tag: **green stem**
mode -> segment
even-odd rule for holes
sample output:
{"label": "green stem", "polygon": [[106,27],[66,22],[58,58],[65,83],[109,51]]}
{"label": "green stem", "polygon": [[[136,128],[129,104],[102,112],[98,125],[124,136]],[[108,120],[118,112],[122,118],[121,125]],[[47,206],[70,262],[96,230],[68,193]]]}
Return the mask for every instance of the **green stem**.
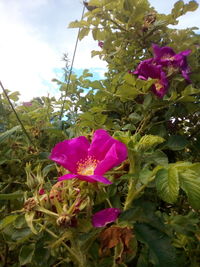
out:
{"label": "green stem", "polygon": [[[75,58],[77,48],[78,44],[79,37],[81,28],[79,27],[76,41],[74,51],[71,65],[70,70],[68,76],[67,83],[67,87],[65,91],[64,99],[61,107],[61,110],[59,118],[61,121],[64,111],[64,107],[66,100],[69,87],[72,71]],[[83,8],[81,19],[82,20],[84,15],[85,9],[85,5]]]}
{"label": "green stem", "polygon": [[129,186],[129,188],[127,196],[124,207],[124,211],[128,209],[133,201],[142,193],[149,183],[153,181],[155,178],[155,176],[154,176],[150,178],[147,184],[142,185],[138,190],[135,190],[135,183],[134,185],[130,183]]}
{"label": "green stem", "polygon": [[36,147],[36,146],[30,137],[25,128],[16,111],[6,91],[1,81],[0,80],[0,85],[10,105],[12,110],[13,110],[14,113],[18,121],[21,126],[24,133],[27,137],[31,144],[35,147]]}

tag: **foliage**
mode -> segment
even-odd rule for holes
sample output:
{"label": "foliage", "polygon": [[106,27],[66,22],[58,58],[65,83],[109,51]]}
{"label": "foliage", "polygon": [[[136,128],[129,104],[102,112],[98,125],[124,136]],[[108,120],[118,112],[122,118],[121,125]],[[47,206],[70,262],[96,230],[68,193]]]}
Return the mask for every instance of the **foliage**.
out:
{"label": "foliage", "polygon": [[[97,51],[92,51],[92,56],[98,56],[109,64],[105,79],[95,81],[91,79],[92,75],[87,69],[79,77],[73,73],[68,81],[69,69],[65,68],[63,81],[53,80],[59,85],[60,99],[45,97],[33,99],[30,103],[18,104],[18,92],[7,92],[21,120],[33,143],[29,142],[10,107],[4,93],[0,94],[0,201],[1,205],[0,224],[0,266],[93,266],[143,266],[199,266],[200,258],[200,234],[199,221],[200,199],[200,125],[199,120],[200,100],[200,38],[193,28],[177,30],[169,26],[177,24],[180,16],[197,8],[196,0],[185,4],[181,0],[176,3],[169,15],[160,14],[150,6],[147,0],[90,0],[87,5],[88,11],[84,16],[83,20],[72,22],[69,27],[80,27],[80,41],[91,32],[94,40],[101,42]],[[128,159],[119,166],[108,172],[106,176],[112,181],[112,185],[94,184],[74,179],[57,183],[57,178],[66,174],[66,170],[52,162],[49,158],[50,153],[55,144],[64,140],[84,135],[90,140],[95,130],[101,128],[107,130],[113,137],[124,143],[128,149]],[[168,46],[178,53],[188,49],[192,51],[188,58],[188,64],[191,70],[190,84],[178,73],[170,73],[170,87],[163,98],[158,98],[151,89],[156,79],[142,80],[129,72],[135,70],[140,62],[153,56],[152,51],[152,43],[162,46]],[[94,228],[91,222],[92,214],[109,207],[120,209],[122,213],[112,226],[108,225],[103,228]],[[60,118],[62,107],[64,107],[64,115]],[[79,210],[75,212],[78,198]]]}

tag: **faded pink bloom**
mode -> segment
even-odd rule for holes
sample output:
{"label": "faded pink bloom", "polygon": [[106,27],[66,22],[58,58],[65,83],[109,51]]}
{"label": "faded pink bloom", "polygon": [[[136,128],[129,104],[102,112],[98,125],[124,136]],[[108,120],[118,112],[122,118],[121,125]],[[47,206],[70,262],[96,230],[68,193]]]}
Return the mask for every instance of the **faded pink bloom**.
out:
{"label": "faded pink bloom", "polygon": [[120,209],[116,208],[107,208],[95,213],[92,217],[92,225],[97,228],[98,227],[103,227],[110,223],[114,222],[118,217],[121,212]]}
{"label": "faded pink bloom", "polygon": [[113,138],[103,129],[100,129],[95,131],[91,145],[86,137],[82,136],[61,142],[56,145],[51,152],[50,159],[61,165],[69,171],[71,172],[59,178],[59,181],[71,179],[76,178],[85,181],[93,183],[94,182],[101,182],[107,184],[112,184],[109,180],[103,176],[107,171],[118,165],[127,158],[127,149],[125,145],[119,141]]}
{"label": "faded pink bloom", "polygon": [[27,106],[32,106],[32,103],[30,102],[23,102],[23,106],[29,107]]}

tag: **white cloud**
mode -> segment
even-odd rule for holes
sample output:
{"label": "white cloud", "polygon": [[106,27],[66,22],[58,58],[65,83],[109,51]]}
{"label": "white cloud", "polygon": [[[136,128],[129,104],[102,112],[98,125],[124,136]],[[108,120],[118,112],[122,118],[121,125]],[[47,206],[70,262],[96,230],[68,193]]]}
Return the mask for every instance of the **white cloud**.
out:
{"label": "white cloud", "polygon": [[41,39],[37,29],[24,24],[20,21],[18,9],[14,10],[11,10],[11,14],[6,13],[5,7],[1,2],[0,9],[1,16],[0,19],[0,30],[1,34],[0,49],[0,78],[5,87],[12,91],[20,91],[23,100],[27,100],[35,96],[40,96],[45,94],[49,90],[49,86],[43,84],[43,81],[50,81],[54,77],[53,68],[59,66],[59,55],[46,43]]}
{"label": "white cloud", "polygon": [[[0,78],[5,87],[13,91],[20,91],[22,100],[26,101],[33,97],[38,96],[45,95],[49,92],[54,94],[56,86],[50,80],[56,76],[54,69],[62,68],[64,64],[61,60],[63,53],[68,53],[71,61],[72,58],[78,29],[67,29],[68,23],[73,20],[80,19],[82,8],[81,0],[61,0],[57,1],[53,0],[0,0],[0,30],[1,34],[0,45]],[[84,68],[93,69],[103,77],[104,71],[106,68],[106,63],[100,60],[97,56],[91,59],[91,50],[99,50],[97,42],[93,40],[91,35],[78,43],[77,51],[74,64],[74,68],[80,69]],[[200,26],[199,14],[200,9],[197,11],[184,16],[180,21],[179,27]],[[165,4],[159,0],[151,0],[152,5],[156,6],[159,12],[169,12],[176,1],[168,0]]]}

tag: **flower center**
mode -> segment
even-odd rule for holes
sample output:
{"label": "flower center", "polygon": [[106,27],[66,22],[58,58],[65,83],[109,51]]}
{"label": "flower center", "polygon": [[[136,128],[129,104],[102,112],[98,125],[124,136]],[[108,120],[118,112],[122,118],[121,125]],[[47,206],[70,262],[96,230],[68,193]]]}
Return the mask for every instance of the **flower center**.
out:
{"label": "flower center", "polygon": [[160,91],[163,87],[163,86],[159,80],[157,83],[156,81],[155,85],[154,83],[156,91]]}
{"label": "flower center", "polygon": [[99,161],[90,156],[83,160],[80,160],[77,164],[77,173],[81,175],[84,175],[89,176],[94,174],[94,171]]}
{"label": "flower center", "polygon": [[172,56],[168,54],[165,55],[161,58],[164,60],[174,61],[174,56]]}

